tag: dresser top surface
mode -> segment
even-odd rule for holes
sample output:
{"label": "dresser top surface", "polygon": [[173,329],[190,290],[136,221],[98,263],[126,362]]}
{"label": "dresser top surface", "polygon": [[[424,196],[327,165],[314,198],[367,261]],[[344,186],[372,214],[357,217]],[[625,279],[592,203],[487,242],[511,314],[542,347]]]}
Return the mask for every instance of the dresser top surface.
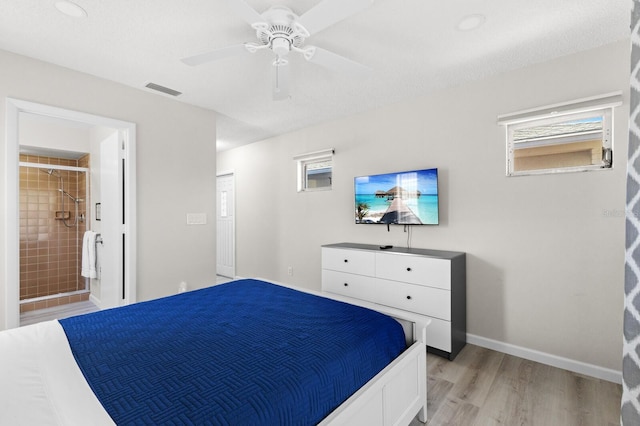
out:
{"label": "dresser top surface", "polygon": [[373,251],[385,253],[416,255],[452,259],[461,256],[465,256],[465,252],[447,251],[417,248],[397,247],[393,247],[389,249],[381,249],[380,246],[356,243],[346,243],[339,243],[323,245],[324,248],[334,248],[345,249],[360,250]]}

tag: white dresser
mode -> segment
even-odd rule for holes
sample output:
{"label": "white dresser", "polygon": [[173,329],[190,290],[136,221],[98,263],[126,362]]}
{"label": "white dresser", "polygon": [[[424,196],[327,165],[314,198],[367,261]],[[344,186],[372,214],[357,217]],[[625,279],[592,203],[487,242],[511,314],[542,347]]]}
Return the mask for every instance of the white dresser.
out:
{"label": "white dresser", "polygon": [[387,306],[411,312],[430,319],[431,323],[427,328],[427,342],[429,351],[453,360],[466,343],[466,253],[396,247],[384,250],[377,246],[352,243],[341,243],[322,246],[322,290],[350,298]]}

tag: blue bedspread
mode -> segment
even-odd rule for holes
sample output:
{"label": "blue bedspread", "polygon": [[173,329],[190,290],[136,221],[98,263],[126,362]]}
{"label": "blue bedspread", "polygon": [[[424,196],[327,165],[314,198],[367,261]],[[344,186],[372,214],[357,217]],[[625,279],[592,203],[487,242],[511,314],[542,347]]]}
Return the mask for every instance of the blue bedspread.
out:
{"label": "blue bedspread", "polygon": [[311,425],[319,422],[404,350],[405,344],[401,325],[391,318],[373,311],[256,280],[242,280],[156,300],[61,320],[75,358],[92,389],[108,413],[118,425],[140,424],[201,425]]}

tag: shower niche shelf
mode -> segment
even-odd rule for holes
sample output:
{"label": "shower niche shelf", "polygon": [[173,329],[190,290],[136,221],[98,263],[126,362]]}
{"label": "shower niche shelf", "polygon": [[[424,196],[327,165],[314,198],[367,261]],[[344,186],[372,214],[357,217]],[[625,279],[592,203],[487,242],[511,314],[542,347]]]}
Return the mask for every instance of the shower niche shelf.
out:
{"label": "shower niche shelf", "polygon": [[55,214],[55,219],[58,220],[65,220],[70,219],[70,211],[56,211]]}

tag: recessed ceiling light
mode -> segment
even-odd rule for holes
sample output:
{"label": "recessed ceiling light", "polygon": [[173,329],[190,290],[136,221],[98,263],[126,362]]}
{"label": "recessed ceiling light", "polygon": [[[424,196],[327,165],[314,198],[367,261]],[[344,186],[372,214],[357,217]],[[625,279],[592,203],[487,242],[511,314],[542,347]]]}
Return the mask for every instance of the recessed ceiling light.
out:
{"label": "recessed ceiling light", "polygon": [[461,19],[457,25],[457,29],[461,31],[469,31],[474,30],[478,28],[483,25],[486,20],[485,16],[481,14],[472,14],[465,17]]}
{"label": "recessed ceiling light", "polygon": [[68,1],[57,1],[54,6],[62,13],[69,16],[76,18],[83,18],[88,16],[86,11],[80,6],[75,3]]}

